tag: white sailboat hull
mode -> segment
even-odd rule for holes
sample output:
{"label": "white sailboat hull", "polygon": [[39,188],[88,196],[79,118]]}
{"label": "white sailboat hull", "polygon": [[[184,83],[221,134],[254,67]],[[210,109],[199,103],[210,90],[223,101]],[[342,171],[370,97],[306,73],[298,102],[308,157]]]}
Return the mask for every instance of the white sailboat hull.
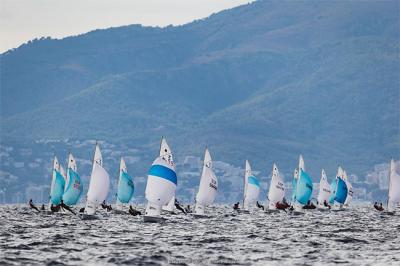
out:
{"label": "white sailboat hull", "polygon": [[166,219],[161,216],[162,207],[156,204],[154,204],[150,202],[148,202],[145,212],[145,214],[143,217],[143,221],[146,222],[154,223],[161,222],[165,221]]}

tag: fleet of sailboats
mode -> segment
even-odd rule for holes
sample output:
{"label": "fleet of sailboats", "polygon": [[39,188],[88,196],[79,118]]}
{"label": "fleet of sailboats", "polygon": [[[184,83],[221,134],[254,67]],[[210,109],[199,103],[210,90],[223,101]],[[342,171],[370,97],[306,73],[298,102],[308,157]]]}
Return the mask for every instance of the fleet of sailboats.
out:
{"label": "fleet of sailboats", "polygon": [[[161,138],[159,153],[152,164],[148,173],[145,195],[147,202],[145,213],[143,217],[144,222],[160,222],[165,220],[161,211],[173,213],[175,209],[176,198],[177,178],[172,152],[165,138]],[[66,172],[55,155],[53,161],[52,174],[48,207],[53,211],[53,206],[64,204],[71,207],[79,202],[83,189],[81,179],[77,171],[77,164],[73,155],[69,152]],[[335,177],[330,184],[326,173],[322,168],[319,185],[316,208],[320,211],[343,211],[351,203],[353,196],[353,188],[345,170],[339,166]],[[100,149],[100,145],[96,143],[89,186],[84,211],[79,215],[83,219],[97,219],[96,213],[100,204],[106,201],[110,187],[110,178],[108,172],[103,166],[103,159]],[[213,170],[212,160],[208,147],[205,150],[202,170],[197,194],[195,200],[194,217],[208,217],[206,208],[214,203],[218,190],[218,180]],[[292,187],[291,207],[288,213],[297,214],[304,214],[310,205],[314,187],[311,176],[306,172],[304,158],[300,154],[298,166],[294,171]],[[124,209],[131,200],[135,191],[135,187],[132,178],[128,173],[125,161],[121,156],[118,178],[117,191],[114,213],[128,213]],[[286,204],[285,195],[286,190],[284,181],[275,162],[272,168],[271,178],[268,191],[266,211],[270,213],[278,212],[283,209],[279,207],[282,202]],[[259,208],[258,198],[260,191],[260,181],[252,172],[250,164],[246,159],[245,165],[242,208],[239,212],[250,213],[255,202]],[[392,159],[390,163],[387,198],[384,214],[394,214],[396,209],[400,202],[400,176],[396,170],[396,163]]]}

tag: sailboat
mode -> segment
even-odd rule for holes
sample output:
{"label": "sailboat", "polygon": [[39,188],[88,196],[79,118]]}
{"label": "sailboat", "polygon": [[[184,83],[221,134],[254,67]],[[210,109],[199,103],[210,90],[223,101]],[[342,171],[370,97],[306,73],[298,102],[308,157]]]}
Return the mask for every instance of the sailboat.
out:
{"label": "sailboat", "polygon": [[174,214],[175,206],[175,196],[173,196],[171,200],[167,203],[167,205],[162,206],[162,210],[167,212],[171,214]]}
{"label": "sailboat", "polygon": [[254,204],[258,199],[260,188],[260,186],[258,178],[253,175],[252,172],[250,164],[246,159],[245,165],[244,186],[243,208],[243,209],[238,211],[249,213],[249,209],[250,205]]}
{"label": "sailboat", "polygon": [[347,174],[345,170],[343,172],[343,177],[347,187],[348,188],[347,195],[344,205],[344,207],[348,207],[349,206],[351,201],[352,201],[353,195],[353,189],[352,185],[349,180]]}
{"label": "sailboat", "polygon": [[199,218],[203,217],[207,217],[205,214],[205,209],[208,205],[212,204],[216,196],[218,188],[218,181],[212,169],[212,160],[208,148],[206,148],[205,153],[202,172],[200,180],[199,188],[198,192],[196,196],[196,202],[195,209],[193,215]]}
{"label": "sailboat", "polygon": [[76,161],[72,154],[70,152],[68,156],[68,161],[66,177],[65,191],[62,197],[64,204],[71,206],[76,205],[79,200],[82,193],[83,187],[83,183],[82,185],[81,179],[77,172],[77,166]]}
{"label": "sailboat", "polygon": [[276,208],[276,204],[279,202],[282,203],[285,193],[284,182],[281,176],[280,175],[279,170],[275,163],[273,165],[271,181],[269,188],[268,197],[268,202],[269,200],[268,208],[265,210],[268,212],[279,212],[279,209]]}
{"label": "sailboat", "polygon": [[172,199],[175,194],[177,183],[177,176],[175,170],[172,153],[164,137],[161,141],[159,155],[153,163],[149,171],[145,193],[145,196],[148,201],[144,217],[144,222],[161,222],[165,220],[161,215],[162,207],[168,203]]}
{"label": "sailboat", "polygon": [[304,211],[303,207],[307,204],[310,199],[312,195],[313,185],[311,177],[305,172],[305,166],[303,157],[300,155],[299,159],[298,176],[296,186],[296,192],[295,196],[294,209],[293,213],[296,214],[302,214],[305,212]]}
{"label": "sailboat", "polygon": [[386,211],[383,212],[387,214],[394,215],[395,213],[396,207],[400,202],[400,176],[396,171],[396,164],[394,160],[392,159],[390,163],[389,182],[388,191],[387,206]]}
{"label": "sailboat", "polygon": [[330,205],[332,206],[331,210],[337,211],[339,210],[343,210],[343,205],[345,202],[347,197],[348,191],[348,189],[346,183],[343,179],[343,173],[344,175],[343,169],[339,166],[337,174],[335,180],[332,181],[331,186],[331,194],[329,200]]}
{"label": "sailboat", "polygon": [[329,207],[325,206],[325,201],[327,205],[328,204],[330,195],[331,195],[331,188],[329,183],[324,169],[322,169],[321,173],[321,177],[319,185],[319,192],[317,200],[318,202],[318,209],[322,211],[327,210],[329,210]]}
{"label": "sailboat", "polygon": [[86,204],[84,212],[81,216],[82,219],[99,219],[95,214],[98,206],[105,200],[108,194],[110,184],[110,180],[108,172],[103,168],[103,161],[101,151],[98,143],[96,143],[95,151],[91,176],[90,179],[89,188],[87,194]]}
{"label": "sailboat", "polygon": [[52,180],[50,190],[49,202],[48,207],[49,211],[46,213],[52,213],[51,209],[51,205],[59,205],[61,202],[65,187],[65,180],[61,173],[60,172],[60,165],[58,160],[56,156],[55,155],[53,162],[52,176]]}
{"label": "sailboat", "polygon": [[132,180],[132,177],[128,174],[126,165],[125,161],[121,156],[119,171],[119,175],[117,191],[117,195],[116,206],[114,212],[115,213],[124,214],[128,214],[122,209],[124,208],[124,204],[128,204],[132,197],[134,192],[134,184]]}

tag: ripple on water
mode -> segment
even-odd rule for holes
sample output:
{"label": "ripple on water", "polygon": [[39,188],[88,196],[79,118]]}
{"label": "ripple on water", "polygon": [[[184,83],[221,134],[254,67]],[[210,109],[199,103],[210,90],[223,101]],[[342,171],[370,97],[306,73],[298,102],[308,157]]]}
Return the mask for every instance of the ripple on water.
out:
{"label": "ripple on water", "polygon": [[39,215],[26,208],[7,205],[0,207],[0,242],[0,264],[42,264],[53,265],[72,264],[79,265],[96,264],[165,265],[173,263],[177,265],[205,265],[216,264],[257,265],[274,264],[278,265],[299,264],[374,264],[381,262],[386,265],[390,264],[398,265],[399,261],[400,238],[394,234],[400,229],[400,216],[386,217],[382,218],[369,208],[363,206],[338,213],[325,213],[313,212],[297,217],[281,213],[270,215],[260,211],[249,214],[234,214],[228,206],[215,206],[213,216],[209,219],[194,219],[190,216],[176,215],[168,217],[168,221],[163,224],[144,224],[140,217],[109,215],[98,221],[82,221],[70,215]]}

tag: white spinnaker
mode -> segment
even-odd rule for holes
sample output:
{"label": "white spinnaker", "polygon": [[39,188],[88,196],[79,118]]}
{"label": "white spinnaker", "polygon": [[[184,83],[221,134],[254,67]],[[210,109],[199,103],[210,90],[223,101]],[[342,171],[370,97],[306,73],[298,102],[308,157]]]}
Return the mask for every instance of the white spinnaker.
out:
{"label": "white spinnaker", "polygon": [[252,172],[251,167],[248,161],[246,159],[245,178],[244,176],[245,183],[244,190],[245,188],[244,195],[244,200],[243,205],[244,209],[248,209],[250,205],[257,201],[258,200],[259,192],[260,190],[258,181],[255,176],[252,175]]}
{"label": "white spinnaker", "polygon": [[319,187],[318,201],[319,205],[324,206],[324,202],[328,203],[329,202],[329,198],[331,193],[330,184],[327,179],[326,173],[325,172],[323,168],[321,172],[321,177]]}
{"label": "white spinnaker", "polygon": [[99,146],[100,145],[96,144],[95,157],[94,155],[93,165],[87,197],[87,201],[85,211],[88,214],[94,214],[97,207],[100,204],[105,200],[107,196],[109,191],[110,181],[109,175],[102,165],[103,162]]}
{"label": "white spinnaker", "polygon": [[272,209],[276,204],[278,202],[282,202],[283,198],[284,198],[285,192],[284,183],[282,178],[280,175],[279,170],[276,164],[274,163],[273,165],[271,181],[268,194],[269,205]]}
{"label": "white spinnaker", "polygon": [[206,206],[213,203],[217,193],[218,185],[217,177],[215,175],[212,169],[212,160],[208,149],[206,149],[204,159],[204,161],[200,183],[198,192],[196,196],[196,204],[200,204],[204,206]]}
{"label": "white spinnaker", "polygon": [[390,168],[389,184],[388,195],[388,202],[390,207],[394,206],[400,202],[400,176],[397,172],[396,166],[396,162],[392,159],[391,161]]}
{"label": "white spinnaker", "polygon": [[173,159],[172,153],[165,139],[163,137],[161,141],[160,148],[159,157],[157,157],[153,163],[148,175],[147,183],[145,192],[145,196],[148,202],[145,215],[152,216],[159,216],[161,213],[161,208],[168,203],[175,196],[176,186],[177,176],[176,178],[175,165]]}

